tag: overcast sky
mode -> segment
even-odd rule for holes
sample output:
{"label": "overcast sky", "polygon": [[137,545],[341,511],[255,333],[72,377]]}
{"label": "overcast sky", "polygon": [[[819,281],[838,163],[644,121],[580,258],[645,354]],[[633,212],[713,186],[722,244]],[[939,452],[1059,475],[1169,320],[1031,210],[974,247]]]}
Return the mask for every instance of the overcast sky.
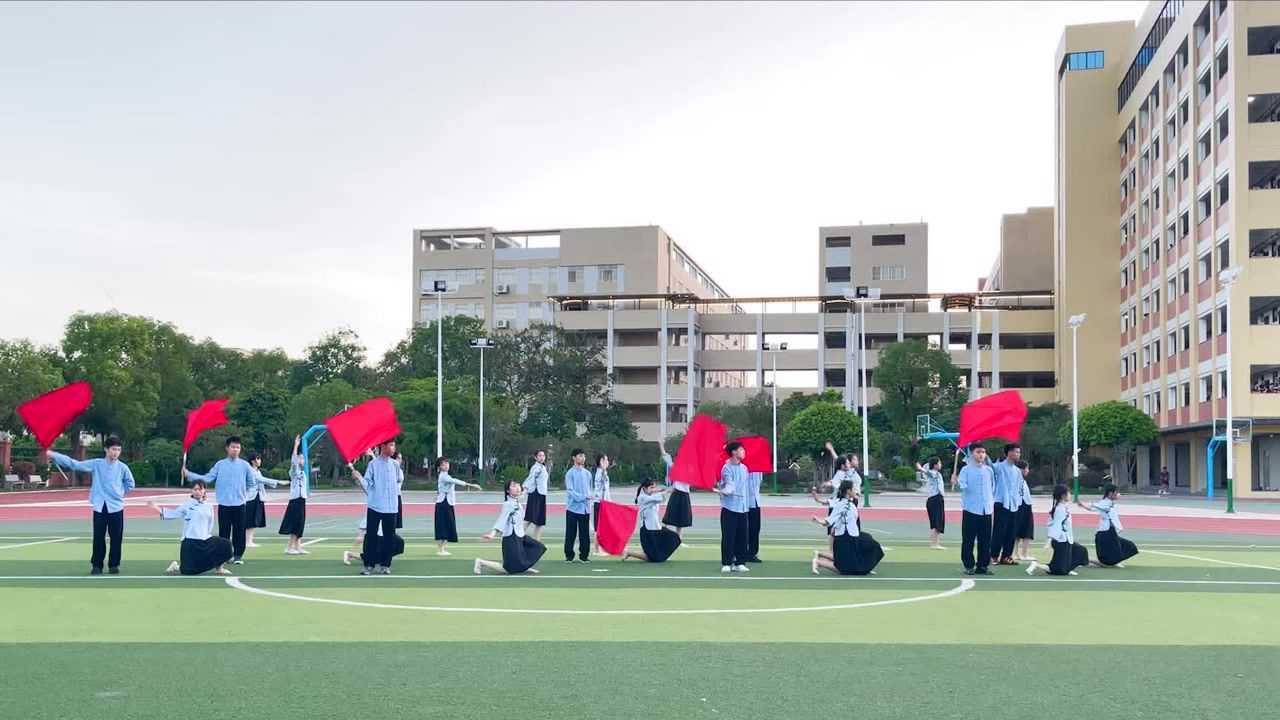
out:
{"label": "overcast sky", "polygon": [[298,4],[0,4],[0,337],[56,343],[71,312],[114,309],[173,322],[186,332],[234,347],[281,347],[294,355],[328,329],[350,327],[363,337],[374,360],[405,333],[411,321],[411,229],[490,225],[503,229],[660,224],[733,295],[816,294],[816,229],[821,225],[925,220],[930,223],[932,290],[972,289],[994,259],[1001,213],[1052,203],[1054,51],[1065,24],[1138,19],[1143,2],[952,4]]}

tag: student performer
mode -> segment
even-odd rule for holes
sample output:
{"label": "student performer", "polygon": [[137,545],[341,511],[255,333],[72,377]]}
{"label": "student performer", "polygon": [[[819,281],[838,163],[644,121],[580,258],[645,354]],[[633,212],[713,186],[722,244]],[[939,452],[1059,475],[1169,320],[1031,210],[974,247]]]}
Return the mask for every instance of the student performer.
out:
{"label": "student performer", "polygon": [[566,491],[566,525],[564,545],[565,562],[570,562],[574,560],[573,548],[575,536],[578,542],[578,559],[584,563],[589,563],[590,535],[589,515],[590,511],[592,475],[585,467],[586,454],[582,449],[576,448],[572,452],[572,466],[566,471],[564,480]]}
{"label": "student performer", "polygon": [[195,480],[192,487],[191,498],[183,505],[173,508],[163,508],[153,501],[148,503],[164,519],[183,519],[182,541],[180,547],[180,561],[173,561],[166,570],[166,574],[198,575],[210,571],[218,575],[231,575],[224,565],[232,556],[232,545],[227,539],[213,535],[213,507],[206,502],[206,486],[203,480]]}
{"label": "student performer", "polygon": [[523,483],[523,491],[526,498],[525,517],[525,531],[540,541],[544,529],[546,525],[546,508],[548,492],[549,471],[546,465],[546,452],[539,449],[534,456],[534,463],[530,466],[528,475]]}
{"label": "student performer", "polygon": [[853,501],[854,487],[852,481],[846,480],[839,486],[837,499],[833,504],[832,512],[826,518],[813,516],[814,522],[831,527],[834,544],[831,554],[816,551],[811,564],[811,572],[816,575],[823,569],[843,575],[861,575],[874,574],[874,569],[884,557],[883,549],[870,534],[859,530],[857,521],[858,507]]}
{"label": "student performer", "polygon": [[929,523],[929,539],[931,548],[940,550],[945,549],[941,542],[941,535],[945,533],[945,516],[944,479],[940,472],[942,460],[935,456],[929,458],[924,465],[917,464],[917,475],[927,495],[926,510]]}
{"label": "student performer", "polygon": [[1052,548],[1052,558],[1047,566],[1032,560],[1026,571],[1029,576],[1039,569],[1056,576],[1077,575],[1075,568],[1089,565],[1088,550],[1075,541],[1068,498],[1069,491],[1066,485],[1058,484],[1053,490],[1053,502],[1048,529],[1049,544]]}
{"label": "student performer", "polygon": [[450,463],[448,457],[441,457],[436,460],[435,467],[437,474],[438,485],[434,516],[434,538],[438,545],[437,556],[447,556],[452,555],[445,548],[448,542],[458,543],[455,509],[456,499],[456,489],[460,487],[480,490],[482,486],[453,478],[449,475]]}
{"label": "student performer", "polygon": [[255,485],[252,466],[240,457],[241,441],[239,437],[232,435],[225,440],[224,446],[226,457],[216,462],[207,473],[201,474],[189,471],[184,465],[180,471],[184,480],[202,480],[208,485],[215,484],[215,497],[218,507],[218,536],[231,541],[233,550],[232,564],[243,564],[243,555],[246,547],[245,504],[249,492]]}
{"label": "student performer", "polygon": [[525,534],[524,508],[518,500],[524,489],[520,482],[514,480],[507,482],[504,492],[504,500],[493,529],[481,537],[484,541],[490,541],[500,534],[502,539],[502,563],[477,558],[473,565],[473,574],[480,575],[487,571],[497,574],[515,574],[528,573],[535,574],[539,572],[534,566],[545,552],[546,548],[542,543]]}
{"label": "student performer", "polygon": [[1124,561],[1140,553],[1135,543],[1117,534],[1123,529],[1116,506],[1119,495],[1118,487],[1114,484],[1108,483],[1103,487],[1103,498],[1093,504],[1077,503],[1081,507],[1099,514],[1098,528],[1095,534],[1095,549],[1098,566],[1124,568]]}
{"label": "student performer", "polygon": [[655,563],[665,562],[681,544],[681,538],[677,532],[661,525],[658,518],[658,507],[664,499],[664,489],[659,489],[653,479],[644,479],[637,490],[636,502],[639,506],[641,551],[625,550],[620,560],[632,558]]}
{"label": "student performer", "polygon": [[671,470],[673,466],[673,459],[660,442],[659,447],[665,468],[665,482],[672,490],[662,520],[663,525],[674,530],[683,539],[682,533],[684,529],[692,526],[693,518],[690,491],[690,485],[686,482],[676,481],[671,478]]}
{"label": "student performer", "polygon": [[301,539],[304,533],[306,516],[306,501],[309,493],[307,479],[305,475],[305,461],[300,451],[301,437],[295,436],[290,466],[289,501],[277,534],[289,536],[285,553],[293,555],[310,553],[302,546]]}
{"label": "student performer", "polygon": [[750,570],[745,564],[747,549],[748,521],[747,497],[749,492],[747,467],[742,463],[746,451],[740,442],[732,441],[725,446],[730,457],[723,466],[720,479],[712,490],[720,495],[721,554],[721,573],[737,572],[744,573]]}
{"label": "student performer", "polygon": [[[104,442],[104,458],[80,461],[60,453],[50,451],[48,455],[51,462],[62,468],[79,472],[89,473],[91,477],[89,500],[93,512],[92,527],[91,575],[102,575],[105,558],[109,574],[118,574],[121,560],[124,522],[124,498],[135,486],[135,481],[130,469],[120,458],[122,447],[120,438],[111,434]],[[108,557],[107,542],[110,536],[110,552]]]}
{"label": "student performer", "polygon": [[[960,488],[962,508],[962,528],[961,559],[967,575],[990,575],[988,567],[991,558],[991,546],[994,481],[992,469],[989,463],[985,447],[976,442],[969,446],[964,468],[957,473],[953,465],[952,483]],[[957,449],[956,459],[957,465],[963,451]],[[974,553],[976,543],[976,562]]]}

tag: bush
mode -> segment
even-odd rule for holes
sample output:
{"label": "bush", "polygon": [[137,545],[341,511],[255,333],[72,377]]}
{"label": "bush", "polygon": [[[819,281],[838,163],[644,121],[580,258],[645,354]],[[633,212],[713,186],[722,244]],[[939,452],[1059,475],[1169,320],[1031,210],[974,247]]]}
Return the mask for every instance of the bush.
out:
{"label": "bush", "polygon": [[899,466],[892,469],[889,475],[889,480],[896,489],[914,489],[918,484],[916,470],[913,468],[905,466]]}
{"label": "bush", "polygon": [[521,482],[528,476],[528,470],[519,465],[510,464],[512,465],[504,465],[498,473],[498,479],[503,487],[508,483],[512,481]]}
{"label": "bush", "polygon": [[136,485],[140,487],[159,485],[163,484],[162,480],[157,480],[155,470],[152,464],[144,462],[142,463],[136,463],[129,466],[134,478]]}

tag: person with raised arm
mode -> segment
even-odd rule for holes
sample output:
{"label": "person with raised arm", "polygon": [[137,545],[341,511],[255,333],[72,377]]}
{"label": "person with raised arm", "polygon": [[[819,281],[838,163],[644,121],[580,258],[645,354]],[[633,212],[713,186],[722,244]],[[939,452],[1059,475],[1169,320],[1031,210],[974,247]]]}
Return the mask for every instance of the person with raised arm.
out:
{"label": "person with raised arm", "polygon": [[[135,486],[135,480],[129,467],[119,459],[122,451],[122,442],[116,435],[109,435],[103,443],[105,453],[104,458],[80,461],[60,453],[49,451],[48,455],[51,462],[61,468],[91,474],[89,500],[93,513],[92,532],[91,575],[102,575],[105,558],[109,574],[118,574],[122,555],[124,519],[124,498]],[[111,541],[109,557],[107,553],[107,536]]]}
{"label": "person with raised arm", "polygon": [[182,505],[174,508],[161,507],[153,501],[148,503],[164,519],[183,519],[183,528],[180,549],[180,560],[171,562],[165,574],[199,575],[210,570],[219,575],[231,575],[224,565],[232,556],[232,547],[229,540],[213,534],[213,507],[206,502],[206,483],[202,480],[195,480],[192,485],[191,498]]}
{"label": "person with raised arm", "polygon": [[224,446],[226,457],[218,461],[204,474],[192,472],[184,466],[180,470],[184,480],[201,480],[215,486],[215,497],[218,507],[217,516],[219,537],[231,540],[233,551],[231,564],[243,564],[243,556],[246,546],[245,505],[249,492],[255,485],[252,466],[240,457],[241,439],[233,434],[225,439]]}

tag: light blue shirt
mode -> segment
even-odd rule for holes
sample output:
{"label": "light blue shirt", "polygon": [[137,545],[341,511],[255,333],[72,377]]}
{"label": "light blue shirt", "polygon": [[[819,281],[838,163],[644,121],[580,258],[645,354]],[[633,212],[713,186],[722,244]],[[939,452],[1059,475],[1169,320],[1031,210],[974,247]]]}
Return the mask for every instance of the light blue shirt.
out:
{"label": "light blue shirt", "polygon": [[279,487],[280,481],[263,475],[258,467],[253,469],[254,487],[250,489],[249,495],[249,499],[266,500],[263,494],[266,484],[274,488]]}
{"label": "light blue shirt", "polygon": [[828,519],[833,535],[849,535],[855,537],[859,535],[858,522],[858,507],[848,499],[840,498],[832,503],[832,511]]}
{"label": "light blue shirt", "polygon": [[752,509],[760,507],[760,493],[763,480],[763,473],[751,472],[748,476],[749,480],[748,485],[749,490],[748,503],[748,507]]}
{"label": "light blue shirt", "polygon": [[748,512],[748,499],[750,492],[750,483],[746,466],[740,463],[726,462],[722,469],[720,480],[717,485],[720,489],[720,503],[722,508],[731,512],[744,513]]}
{"label": "light blue shirt", "polygon": [[301,456],[295,456],[292,460],[290,468],[290,499],[306,499],[308,495],[307,481],[305,471],[305,467]]}
{"label": "light blue shirt", "polygon": [[591,498],[592,475],[587,469],[574,466],[567,470],[564,477],[566,492],[566,510],[578,514],[589,514],[589,509]]}
{"label": "light blue shirt", "polygon": [[965,512],[981,515],[993,515],[994,493],[994,478],[992,468],[988,465],[978,465],[969,461],[959,472],[957,482],[961,492],[962,507]]}
{"label": "light blue shirt", "polygon": [[1007,460],[1002,460],[992,466],[994,477],[994,487],[993,500],[1003,505],[1006,509],[1011,511],[1016,510],[1021,503],[1022,470]]}
{"label": "light blue shirt", "polygon": [[927,468],[917,474],[919,476],[927,495],[931,497],[935,495],[944,495],[944,483],[941,473],[930,468]]}
{"label": "light blue shirt", "polygon": [[526,494],[536,492],[544,496],[548,495],[548,478],[549,474],[546,466],[542,463],[535,462],[530,468],[528,475],[523,483],[523,489]]}
{"label": "light blue shirt", "polygon": [[456,505],[456,491],[457,487],[464,487],[468,484],[464,481],[453,478],[446,472],[440,472],[438,476],[438,486],[436,500],[437,504],[443,501],[452,506]]}
{"label": "light blue shirt", "polygon": [[193,498],[177,508],[162,508],[161,513],[163,518],[168,519],[182,518],[184,522],[182,535],[182,539],[206,540],[213,535],[213,525],[214,519],[212,507],[209,503],[200,501]]}
{"label": "light blue shirt", "polygon": [[394,514],[398,512],[399,506],[398,502],[400,482],[400,467],[394,459],[379,455],[370,461],[362,475],[364,487],[367,493],[367,508],[385,514]]}
{"label": "light blue shirt", "polygon": [[100,512],[105,504],[107,512],[120,512],[124,506],[124,496],[135,487],[135,482],[129,467],[119,460],[113,462],[103,458],[84,461],[79,461],[60,453],[50,452],[49,456],[51,460],[61,467],[79,472],[90,473],[92,478],[89,499],[92,509]]}
{"label": "light blue shirt", "polygon": [[611,500],[610,486],[610,482],[607,470],[601,468],[597,468],[594,476],[592,489],[594,500],[598,502],[607,500]]}
{"label": "light blue shirt", "polygon": [[665,483],[676,490],[687,493],[690,493],[690,486],[687,482],[675,481],[671,479],[671,472],[674,462],[672,456],[668,453],[662,452],[662,460],[665,467]]}
{"label": "light blue shirt", "polygon": [[664,498],[664,491],[650,493],[641,492],[636,500],[639,507],[639,514],[641,522],[643,528],[652,531],[661,530],[658,509]]}
{"label": "light blue shirt", "polygon": [[188,470],[188,481],[203,480],[206,484],[215,486],[215,495],[218,505],[231,507],[243,505],[255,487],[254,469],[246,460],[225,458],[213,465],[207,474],[200,474]]}

